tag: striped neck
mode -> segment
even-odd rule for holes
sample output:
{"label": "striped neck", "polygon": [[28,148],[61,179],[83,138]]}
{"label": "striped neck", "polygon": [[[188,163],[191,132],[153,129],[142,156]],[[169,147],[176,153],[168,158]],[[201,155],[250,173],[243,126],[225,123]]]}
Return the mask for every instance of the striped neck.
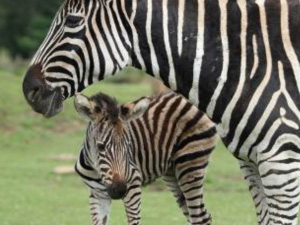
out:
{"label": "striped neck", "polygon": [[[219,17],[215,13],[219,1],[210,1],[206,4],[201,0],[197,1],[177,0],[131,0],[128,4],[129,9],[128,13],[131,25],[131,33],[133,53],[132,56],[132,65],[163,81],[165,85],[179,92],[192,101],[195,105],[200,106],[204,112],[210,99],[208,98],[211,94],[211,87],[207,83],[216,85],[222,66],[222,56],[219,56],[220,52],[220,48],[216,49],[220,44]],[[206,12],[212,19],[212,24],[217,19],[216,26],[206,26],[207,38],[210,38],[212,43],[204,49],[204,35],[205,19]],[[208,68],[206,65],[201,66],[204,55],[204,50],[210,52],[212,57],[208,59],[210,67],[214,62],[215,68]],[[200,74],[205,81],[205,85],[201,86],[200,81]],[[203,96],[199,97],[200,89]],[[198,102],[200,98],[202,103]]]}

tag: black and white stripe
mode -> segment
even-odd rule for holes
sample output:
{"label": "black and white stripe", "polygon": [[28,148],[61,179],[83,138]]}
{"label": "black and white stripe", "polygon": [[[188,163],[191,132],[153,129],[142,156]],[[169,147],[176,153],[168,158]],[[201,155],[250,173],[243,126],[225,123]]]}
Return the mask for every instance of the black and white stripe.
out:
{"label": "black and white stripe", "polygon": [[[179,95],[172,93],[168,93],[156,97],[144,98],[132,103],[121,106],[122,113],[119,120],[110,120],[105,116],[98,116],[105,114],[106,110],[96,112],[91,109],[89,114],[91,121],[86,132],[86,139],[75,167],[77,172],[91,191],[90,205],[93,224],[102,225],[108,218],[110,202],[109,186],[121,181],[127,184],[127,192],[123,199],[129,224],[140,224],[141,196],[141,185],[149,184],[157,178],[162,177],[174,195],[179,205],[190,224],[211,224],[211,219],[204,206],[203,197],[203,188],[205,172],[211,153],[215,146],[217,137],[214,124],[192,104]],[[136,106],[145,100],[149,101],[149,107],[141,117],[127,117],[130,111],[138,111]],[[98,101],[90,100],[94,108],[98,106],[100,101],[98,96]]]}
{"label": "black and white stripe", "polygon": [[[51,88],[59,87],[67,98],[94,82],[114,73],[127,64],[146,71],[150,74],[163,80],[166,85],[176,90],[188,98],[218,124],[218,131],[227,147],[240,162],[254,200],[259,224],[289,224],[296,225],[299,210],[300,180],[299,162],[300,158],[300,134],[299,130],[300,114],[300,43],[299,39],[300,23],[300,2],[296,0],[138,0],[68,0],[60,10],[44,43],[31,64],[32,68],[39,66],[43,68],[42,74]],[[83,21],[76,26],[66,22],[70,16],[82,17]],[[46,114],[50,109],[45,112],[35,106],[36,110]],[[53,61],[55,67],[50,65],[48,61]]]}

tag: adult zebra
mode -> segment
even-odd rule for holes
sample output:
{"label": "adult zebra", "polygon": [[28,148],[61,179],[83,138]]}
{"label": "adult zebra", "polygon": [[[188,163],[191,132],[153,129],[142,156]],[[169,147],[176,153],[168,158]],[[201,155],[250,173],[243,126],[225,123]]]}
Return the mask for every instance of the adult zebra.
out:
{"label": "adult zebra", "polygon": [[100,93],[89,98],[79,94],[75,97],[75,107],[79,114],[90,122],[87,129],[85,140],[75,167],[76,171],[80,175],[90,191],[90,208],[93,225],[106,225],[109,214],[111,199],[123,199],[129,225],[141,225],[141,186],[149,184],[159,177],[163,178],[176,199],[179,206],[191,225],[201,224],[206,225],[211,225],[211,218],[205,207],[203,200],[204,196],[203,190],[204,178],[210,155],[214,148],[217,140],[216,128],[214,124],[206,115],[180,95],[169,92],[153,97],[144,97],[136,101],[120,106],[110,96]]}
{"label": "adult zebra", "polygon": [[300,42],[298,36],[300,29],[300,4],[298,0],[141,0],[67,0],[60,9],[43,44],[35,55],[24,81],[23,89],[27,100],[34,110],[50,117],[61,111],[63,99],[71,96],[96,81],[103,79],[128,65],[132,65],[162,79],[164,83],[186,96],[218,124],[218,130],[225,144],[238,160],[249,186],[255,205],[259,224],[297,224],[300,186],[300,137],[299,129],[300,111],[300,62]]}

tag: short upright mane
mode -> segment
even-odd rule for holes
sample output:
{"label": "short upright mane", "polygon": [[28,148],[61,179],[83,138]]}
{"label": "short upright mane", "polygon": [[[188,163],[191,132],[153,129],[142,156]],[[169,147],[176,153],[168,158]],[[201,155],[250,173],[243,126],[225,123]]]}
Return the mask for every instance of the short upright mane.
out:
{"label": "short upright mane", "polygon": [[91,101],[95,102],[96,105],[100,107],[101,111],[103,109],[107,112],[108,116],[113,120],[111,121],[117,121],[117,118],[118,120],[120,110],[119,109],[117,100],[107,95],[102,93],[98,93],[90,98]]}

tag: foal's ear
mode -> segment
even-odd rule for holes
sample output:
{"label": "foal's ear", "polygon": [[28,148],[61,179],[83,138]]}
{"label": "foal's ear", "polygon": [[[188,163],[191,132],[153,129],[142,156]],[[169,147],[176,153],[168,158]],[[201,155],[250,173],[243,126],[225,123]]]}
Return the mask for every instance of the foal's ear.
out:
{"label": "foal's ear", "polygon": [[91,120],[92,118],[92,113],[91,106],[89,98],[81,94],[76,94],[74,101],[74,105],[77,112],[78,112],[80,116],[87,120]]}
{"label": "foal's ear", "polygon": [[130,120],[139,118],[140,117],[148,110],[151,100],[148,98],[145,97],[135,102],[125,104],[121,106],[121,115],[122,119],[126,120]]}

